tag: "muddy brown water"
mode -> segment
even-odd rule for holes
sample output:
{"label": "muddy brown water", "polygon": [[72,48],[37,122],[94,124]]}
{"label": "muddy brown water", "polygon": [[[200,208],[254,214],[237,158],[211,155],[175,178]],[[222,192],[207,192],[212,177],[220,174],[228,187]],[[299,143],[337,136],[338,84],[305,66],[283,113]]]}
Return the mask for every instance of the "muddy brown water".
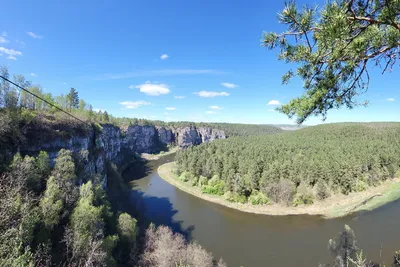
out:
{"label": "muddy brown water", "polygon": [[355,231],[359,245],[369,259],[390,266],[393,262],[394,251],[400,249],[400,201],[394,202],[371,212],[349,216],[344,218],[327,220],[314,216],[272,216],[251,214],[242,212],[200,199],[178,189],[161,179],[157,173],[158,166],[174,160],[174,155],[170,155],[148,163],[148,172],[146,176],[131,182],[133,199],[137,209],[147,220],[166,225],[183,234],[188,238],[196,241],[213,254],[216,259],[221,257],[231,266],[242,266],[246,267],[255,266],[316,266],[320,263],[329,263],[331,259],[327,246],[329,239],[334,237],[347,223]]}

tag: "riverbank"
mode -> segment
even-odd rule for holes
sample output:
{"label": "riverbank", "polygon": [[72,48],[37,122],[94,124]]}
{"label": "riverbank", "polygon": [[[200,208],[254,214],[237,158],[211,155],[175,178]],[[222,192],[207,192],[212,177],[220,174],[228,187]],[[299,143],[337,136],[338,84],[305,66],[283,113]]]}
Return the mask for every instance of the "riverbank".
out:
{"label": "riverbank", "polygon": [[208,201],[245,212],[252,213],[270,215],[318,215],[328,219],[346,216],[346,215],[362,211],[369,211],[375,209],[400,198],[400,179],[398,178],[389,180],[376,187],[372,187],[362,192],[352,193],[348,195],[335,195],[311,205],[302,205],[295,207],[288,207],[277,204],[267,205],[258,205],[234,203],[228,201],[219,196],[202,193],[199,187],[193,187],[177,178],[173,171],[176,163],[172,162],[161,165],[158,169],[159,176],[163,179],[181,190]]}
{"label": "riverbank", "polygon": [[144,159],[149,160],[147,161],[157,160],[164,156],[166,156],[175,153],[179,150],[179,147],[177,146],[175,147],[171,147],[173,148],[168,149],[168,151],[161,151],[160,153],[154,154],[142,153],[141,156]]}

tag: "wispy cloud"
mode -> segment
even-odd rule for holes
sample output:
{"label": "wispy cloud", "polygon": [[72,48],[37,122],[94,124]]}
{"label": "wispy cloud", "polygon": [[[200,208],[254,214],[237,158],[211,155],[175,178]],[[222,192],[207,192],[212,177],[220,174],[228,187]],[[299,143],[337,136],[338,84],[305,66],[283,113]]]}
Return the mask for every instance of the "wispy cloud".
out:
{"label": "wispy cloud", "polygon": [[5,38],[1,36],[0,37],[0,43],[8,43],[9,41]]}
{"label": "wispy cloud", "polygon": [[216,111],[210,110],[205,112],[208,114],[216,114]]}
{"label": "wispy cloud", "polygon": [[166,54],[162,54],[160,57],[161,60],[164,60],[168,58],[169,56]]}
{"label": "wispy cloud", "polygon": [[268,109],[268,112],[275,112],[277,110],[273,109]]}
{"label": "wispy cloud", "polygon": [[239,86],[232,83],[228,83],[224,82],[222,83],[221,84],[221,85],[227,88],[235,88]]}
{"label": "wispy cloud", "polygon": [[229,96],[229,93],[225,92],[221,92],[205,91],[198,91],[200,92],[196,92],[192,93],[195,94],[201,97],[210,97],[225,96]]}
{"label": "wispy cloud", "polygon": [[217,106],[211,106],[208,108],[215,110],[221,110],[224,108]]}
{"label": "wispy cloud", "polygon": [[281,103],[280,104],[279,100],[271,100],[266,104],[269,105],[280,105]]}
{"label": "wispy cloud", "polygon": [[175,99],[183,99],[187,97],[184,96],[174,96]]}
{"label": "wispy cloud", "polygon": [[168,87],[168,85],[164,84],[150,83],[148,80],[146,83],[139,85],[136,86],[132,85],[128,87],[131,89],[137,88],[141,91],[140,92],[147,94],[147,95],[156,96],[162,95],[170,93],[170,91]]}
{"label": "wispy cloud", "polygon": [[6,31],[3,31],[2,34],[3,37],[7,37],[8,35]]}
{"label": "wispy cloud", "polygon": [[136,102],[130,101],[126,101],[118,103],[122,105],[126,108],[131,109],[135,109],[141,106],[151,105],[151,103],[149,102],[144,101],[140,100],[141,101],[134,101]]}
{"label": "wispy cloud", "polygon": [[164,109],[171,111],[176,110],[176,108],[174,107],[167,107]]}
{"label": "wispy cloud", "polygon": [[202,75],[209,74],[216,75],[225,74],[225,72],[216,70],[208,69],[165,69],[161,70],[153,70],[141,71],[121,73],[107,73],[99,75],[94,78],[97,80],[103,80],[122,79],[138,77],[164,76],[185,75]]}
{"label": "wispy cloud", "polygon": [[44,37],[42,36],[41,36],[32,32],[27,32],[27,34],[31,37],[35,39],[41,39]]}
{"label": "wispy cloud", "polygon": [[34,77],[38,76],[34,73],[32,72],[31,72],[30,75]]}
{"label": "wispy cloud", "polygon": [[8,57],[6,58],[13,60],[17,60],[16,56],[22,56],[22,52],[12,49],[8,49],[4,47],[0,47],[0,53],[8,55]]}
{"label": "wispy cloud", "polygon": [[394,102],[396,100],[393,98],[387,98],[386,100],[390,102]]}

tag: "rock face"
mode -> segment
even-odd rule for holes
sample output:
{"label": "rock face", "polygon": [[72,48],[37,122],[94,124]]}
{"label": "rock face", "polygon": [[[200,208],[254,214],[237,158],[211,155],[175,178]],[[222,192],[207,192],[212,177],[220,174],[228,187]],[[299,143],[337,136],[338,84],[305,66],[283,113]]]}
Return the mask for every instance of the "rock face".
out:
{"label": "rock face", "polygon": [[153,126],[147,126],[135,125],[133,126],[129,126],[126,133],[123,141],[123,145],[133,151],[140,153],[152,153],[156,151],[160,142],[156,128]]}
{"label": "rock face", "polygon": [[67,149],[72,151],[75,159],[76,165],[79,175],[80,182],[85,182],[88,178],[96,175],[100,175],[104,188],[107,184],[106,167],[106,160],[118,164],[121,162],[121,153],[122,149],[131,153],[156,153],[165,149],[167,145],[176,145],[181,148],[185,148],[218,139],[225,139],[226,137],[223,131],[206,127],[197,128],[193,126],[174,128],[136,125],[130,126],[124,132],[118,127],[111,124],[105,124],[101,125],[101,129],[96,129],[78,124],[69,123],[59,124],[54,122],[50,123],[36,123],[26,130],[25,139],[19,147],[19,151],[23,154],[36,155],[42,150],[47,152],[53,165],[59,149]]}

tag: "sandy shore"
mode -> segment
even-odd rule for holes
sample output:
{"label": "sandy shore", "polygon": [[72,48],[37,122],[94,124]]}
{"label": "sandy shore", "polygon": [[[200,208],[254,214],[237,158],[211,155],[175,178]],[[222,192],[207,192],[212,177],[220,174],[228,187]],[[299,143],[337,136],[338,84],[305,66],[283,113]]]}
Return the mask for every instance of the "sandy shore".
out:
{"label": "sandy shore", "polygon": [[342,217],[352,213],[358,212],[363,210],[368,211],[382,206],[400,198],[400,178],[388,180],[376,187],[372,187],[362,192],[352,193],[348,195],[336,195],[310,205],[302,205],[295,207],[288,207],[276,204],[268,205],[258,205],[235,203],[229,202],[220,196],[206,194],[201,192],[200,188],[191,186],[184,182],[179,180],[173,172],[176,163],[172,162],[161,165],[158,169],[158,173],[162,179],[173,185],[181,190],[208,201],[245,212],[252,213],[270,215],[319,215],[325,218],[333,218]]}

